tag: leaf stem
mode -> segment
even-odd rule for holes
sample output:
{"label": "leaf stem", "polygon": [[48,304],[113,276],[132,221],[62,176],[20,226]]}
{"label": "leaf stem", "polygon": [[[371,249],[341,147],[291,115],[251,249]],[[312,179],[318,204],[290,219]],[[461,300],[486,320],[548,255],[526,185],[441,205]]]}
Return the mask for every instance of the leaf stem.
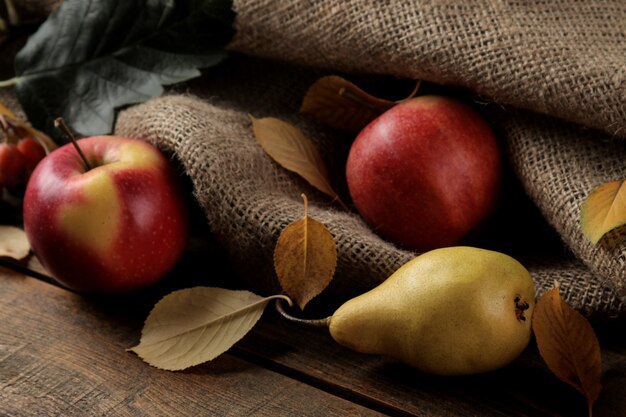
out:
{"label": "leaf stem", "polygon": [[403,99],[396,101],[398,104],[411,99],[415,97],[421,85],[421,80],[417,80],[414,88],[410,95]]}
{"label": "leaf stem", "polygon": [[304,219],[305,217],[305,220],[308,215],[308,200],[307,196],[303,193],[301,193],[301,198],[303,199],[304,211]]}
{"label": "leaf stem", "polygon": [[285,299],[277,299],[275,305],[276,309],[282,316],[290,321],[296,322],[302,324],[314,327],[323,328],[328,328],[330,321],[330,316],[322,319],[304,319],[292,316],[285,310],[282,303]]}
{"label": "leaf stem", "polygon": [[19,77],[14,77],[8,80],[0,81],[0,88],[8,87],[17,84]]}
{"label": "leaf stem", "polygon": [[373,104],[369,102],[345,87],[341,87],[338,91],[338,95],[354,102],[360,105],[365,108],[377,113],[381,113],[392,107],[394,103],[390,103],[389,105]]}

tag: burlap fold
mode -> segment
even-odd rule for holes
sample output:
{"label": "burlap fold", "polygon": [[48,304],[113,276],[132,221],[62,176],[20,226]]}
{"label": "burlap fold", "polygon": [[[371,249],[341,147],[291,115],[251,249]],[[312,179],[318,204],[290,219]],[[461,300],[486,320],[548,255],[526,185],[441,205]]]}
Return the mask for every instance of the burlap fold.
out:
{"label": "burlap fold", "polygon": [[626,235],[622,228],[612,232],[595,245],[583,236],[580,225],[581,208],[590,191],[605,182],[626,179],[626,142],[615,140],[600,132],[575,126],[550,117],[514,111],[500,118],[500,125],[506,133],[506,142],[510,156],[510,163],[527,192],[572,251],[592,270],[607,281],[621,295],[622,299],[626,299]]}
{"label": "burlap fold", "polygon": [[612,236],[613,244],[592,245],[582,235],[579,224],[580,206],[592,188],[606,181],[625,179],[625,147],[618,142],[626,136],[626,3],[620,0],[546,1],[541,0],[456,2],[417,0],[379,1],[375,0],[309,1],[235,0],[237,34],[229,47],[238,52],[309,66],[358,73],[385,74],[462,87],[505,109],[499,118],[499,127],[508,147],[511,165],[527,192],[570,249],[596,274],[619,294],[622,300],[626,299],[626,248],[620,236]]}
{"label": "burlap fold", "polygon": [[622,0],[585,0],[573,2],[566,0],[441,1],[423,0],[333,0],[313,1],[291,0],[235,0],[236,34],[230,49],[254,55],[336,70],[385,74],[463,86],[494,101],[555,116],[602,130],[612,135],[626,137],[626,3]]}
{"label": "burlap fold", "polygon": [[[313,1],[289,0],[234,0],[237,34],[228,49],[259,58],[236,56],[227,63],[205,72],[203,77],[168,95],[128,109],[120,113],[115,133],[147,139],[178,159],[191,179],[195,197],[204,210],[212,231],[227,251],[232,265],[251,289],[264,294],[279,291],[271,257],[280,230],[303,214],[300,193],[306,192],[310,201],[310,214],[328,226],[338,242],[339,262],[335,278],[327,292],[344,299],[375,286],[415,254],[397,247],[373,234],[356,213],[335,205],[300,178],[276,165],[254,141],[248,115],[280,117],[297,125],[317,143],[334,175],[333,182],[346,201],[350,201],[343,178],[343,165],[352,137],[324,128],[296,112],[307,87],[320,76],[341,71],[348,74],[379,74],[460,87],[482,98],[479,106],[496,126],[515,179],[507,184],[513,188],[519,184],[532,201],[529,206],[515,198],[504,204],[494,229],[501,231],[495,239],[479,242],[517,257],[529,268],[541,294],[558,280],[565,300],[590,317],[626,317],[626,244],[593,246],[582,237],[578,223],[581,203],[590,190],[600,183],[625,177],[626,107],[626,4],[621,0],[490,1],[462,2],[415,0],[335,0]],[[3,101],[19,112],[12,90],[2,90]],[[45,0],[45,13],[58,1]],[[40,0],[28,0],[22,7],[27,8]]]}
{"label": "burlap fold", "polygon": [[[399,248],[377,236],[357,214],[331,202],[296,175],[287,171],[271,160],[256,142],[251,131],[249,113],[256,117],[273,116],[292,122],[317,143],[335,176],[333,181],[345,199],[349,201],[343,181],[343,165],[352,137],[322,127],[297,111],[306,89],[325,71],[286,64],[282,62],[236,56],[223,65],[206,73],[202,79],[190,84],[186,90],[194,94],[171,94],[125,110],[119,116],[115,133],[143,138],[172,153],[180,161],[193,182],[195,197],[204,209],[211,229],[230,255],[231,262],[250,289],[263,293],[279,291],[272,260],[276,239],[286,225],[302,216],[301,192],[305,192],[310,198],[310,214],[327,226],[337,240],[339,259],[337,273],[327,292],[345,298],[371,288],[381,282],[398,267],[417,254]],[[505,210],[497,229],[511,228],[488,245],[518,257],[529,268],[541,294],[559,279],[565,299],[578,309],[590,315],[606,317],[622,317],[626,309],[612,286],[593,273],[566,250],[549,225],[539,216],[527,225],[525,220],[535,215],[525,206],[511,211]],[[549,247],[542,244],[546,233],[556,236]]]}

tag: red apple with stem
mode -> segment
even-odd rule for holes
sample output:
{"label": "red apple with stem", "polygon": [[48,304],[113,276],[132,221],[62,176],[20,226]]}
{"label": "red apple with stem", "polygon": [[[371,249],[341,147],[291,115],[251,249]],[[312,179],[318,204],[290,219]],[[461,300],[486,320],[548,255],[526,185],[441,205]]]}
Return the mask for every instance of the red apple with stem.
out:
{"label": "red apple with stem", "polygon": [[181,188],[180,178],[170,163],[158,149],[145,141],[117,136],[98,136],[78,140],[54,150],[37,165],[27,185],[24,197],[24,227],[33,250],[45,268],[63,285],[81,292],[120,292],[133,290],[148,286],[161,278],[177,263],[185,248],[188,236],[187,202]]}
{"label": "red apple with stem", "polygon": [[361,216],[379,235],[405,248],[422,251],[456,244],[473,230],[494,211],[499,200],[503,167],[499,145],[492,129],[480,114],[469,106],[457,100],[440,96],[421,96],[397,104],[374,120],[361,131],[351,146],[346,167],[348,188],[354,204]]}

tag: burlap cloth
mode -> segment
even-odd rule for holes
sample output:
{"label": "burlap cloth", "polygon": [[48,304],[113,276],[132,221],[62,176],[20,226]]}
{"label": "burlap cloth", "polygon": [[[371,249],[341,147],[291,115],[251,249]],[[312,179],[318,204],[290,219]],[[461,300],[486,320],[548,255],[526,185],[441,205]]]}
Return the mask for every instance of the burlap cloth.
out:
{"label": "burlap cloth", "polygon": [[590,316],[624,317],[626,310],[626,243],[592,245],[583,238],[579,225],[580,206],[589,191],[602,182],[626,178],[626,3],[621,0],[544,1],[538,0],[457,2],[353,0],[312,1],[292,0],[235,0],[237,34],[229,46],[234,55],[227,63],[205,72],[202,78],[165,96],[125,110],[119,116],[115,133],[148,139],[178,159],[193,182],[195,197],[205,212],[212,231],[228,252],[233,267],[251,289],[264,294],[279,291],[271,258],[278,235],[286,225],[302,216],[302,191],[310,197],[310,214],[328,227],[337,240],[339,259],[336,275],[326,293],[344,299],[377,285],[416,253],[403,250],[375,235],[355,213],[332,203],[303,180],[274,163],[255,142],[248,115],[278,117],[294,123],[319,145],[334,176],[334,183],[344,199],[349,202],[342,171],[352,136],[322,127],[297,111],[306,89],[321,75],[341,72],[349,78],[371,76],[368,80],[387,82],[390,77],[425,80],[434,84],[460,87],[494,125],[502,141],[511,171],[506,198],[490,229],[476,242],[514,255],[529,268],[541,294],[558,279],[567,302]]}

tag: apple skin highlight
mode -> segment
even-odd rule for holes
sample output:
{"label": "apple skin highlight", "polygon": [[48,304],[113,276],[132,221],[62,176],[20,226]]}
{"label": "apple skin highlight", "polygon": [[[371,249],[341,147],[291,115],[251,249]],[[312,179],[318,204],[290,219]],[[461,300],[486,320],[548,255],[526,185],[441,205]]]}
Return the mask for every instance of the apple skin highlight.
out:
{"label": "apple skin highlight", "polygon": [[457,100],[436,96],[421,96],[396,105],[373,121],[360,132],[350,150],[346,167],[347,184],[355,207],[369,226],[382,237],[408,249],[423,251],[456,244],[494,211],[500,198],[503,170],[499,145],[491,128],[478,112]]}
{"label": "apple skin highlight", "polygon": [[93,169],[88,170],[72,145],[60,147],[41,161],[31,176],[24,197],[24,227],[33,251],[46,269],[64,286],[82,292],[123,292],[146,287],[163,277],[177,263],[185,248],[188,236],[188,222],[187,203],[181,189],[180,179],[166,158],[156,148],[144,141],[113,136],[102,136],[82,139],[77,142]]}

